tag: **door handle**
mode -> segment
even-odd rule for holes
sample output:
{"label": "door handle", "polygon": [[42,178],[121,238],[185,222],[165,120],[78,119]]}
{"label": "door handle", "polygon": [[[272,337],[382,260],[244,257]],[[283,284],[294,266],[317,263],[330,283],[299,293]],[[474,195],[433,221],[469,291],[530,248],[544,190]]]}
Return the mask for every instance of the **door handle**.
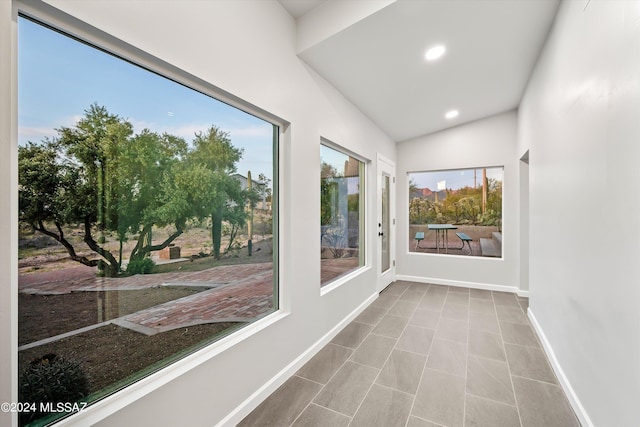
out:
{"label": "door handle", "polygon": [[385,234],[383,232],[379,232],[378,235],[378,236],[382,236]]}

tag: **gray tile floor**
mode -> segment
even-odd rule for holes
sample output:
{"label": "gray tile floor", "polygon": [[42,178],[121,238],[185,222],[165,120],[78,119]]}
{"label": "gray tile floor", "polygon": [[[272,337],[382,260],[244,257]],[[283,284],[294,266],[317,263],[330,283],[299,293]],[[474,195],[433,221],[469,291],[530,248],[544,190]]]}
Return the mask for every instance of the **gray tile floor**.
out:
{"label": "gray tile floor", "polygon": [[329,426],[431,427],[436,426],[520,426],[567,427],[580,425],[560,387],[526,315],[528,300],[508,293],[398,281],[390,285],[375,302],[342,331],[310,361],[241,422],[239,426]]}

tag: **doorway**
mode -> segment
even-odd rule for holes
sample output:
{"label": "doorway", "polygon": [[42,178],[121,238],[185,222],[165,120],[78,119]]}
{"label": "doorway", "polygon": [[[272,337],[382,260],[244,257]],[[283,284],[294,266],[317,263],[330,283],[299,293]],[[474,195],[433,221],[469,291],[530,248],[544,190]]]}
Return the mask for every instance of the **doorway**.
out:
{"label": "doorway", "polygon": [[378,154],[377,163],[377,179],[378,187],[376,229],[377,246],[378,284],[379,293],[395,280],[395,225],[396,221],[395,216],[395,167],[394,163]]}
{"label": "doorway", "polygon": [[528,292],[529,288],[529,150],[520,158],[519,167],[519,178],[520,186],[519,190],[520,198],[519,202],[520,220],[520,237],[519,241],[520,247],[520,271],[519,269],[520,290]]}

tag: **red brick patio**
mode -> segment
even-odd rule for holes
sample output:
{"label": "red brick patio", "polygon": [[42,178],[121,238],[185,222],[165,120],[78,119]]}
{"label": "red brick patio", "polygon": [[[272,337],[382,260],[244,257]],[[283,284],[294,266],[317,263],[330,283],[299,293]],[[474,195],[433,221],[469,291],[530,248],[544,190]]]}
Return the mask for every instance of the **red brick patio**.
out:
{"label": "red brick patio", "polygon": [[165,286],[178,286],[211,288],[193,295],[175,300],[116,319],[114,323],[149,335],[182,327],[207,323],[236,321],[249,322],[270,312],[273,307],[273,263],[247,264],[221,266],[202,271],[185,273],[177,272],[114,278],[95,277],[95,268],[79,267],[51,272],[20,276],[19,291],[23,293],[46,295],[52,295],[86,291],[133,290]]}
{"label": "red brick patio", "polygon": [[[196,287],[209,288],[201,292],[145,309],[113,320],[115,324],[149,335],[192,325],[221,322],[251,322],[271,312],[274,306],[273,263],[263,263],[220,266],[197,272],[175,272],[115,278],[96,277],[94,268],[79,266],[56,271],[21,275],[19,279],[19,292],[23,293],[45,295],[56,295],[74,292],[92,292],[116,290],[135,290],[165,286]],[[323,259],[322,264],[322,279],[327,281],[358,265],[356,259]]]}

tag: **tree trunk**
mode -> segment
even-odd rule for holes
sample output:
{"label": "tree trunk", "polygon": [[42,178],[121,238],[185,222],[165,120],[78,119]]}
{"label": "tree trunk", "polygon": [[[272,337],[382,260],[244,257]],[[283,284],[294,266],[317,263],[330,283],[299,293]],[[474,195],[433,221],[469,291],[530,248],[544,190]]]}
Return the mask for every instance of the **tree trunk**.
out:
{"label": "tree trunk", "polygon": [[75,249],[69,241],[65,237],[60,224],[56,223],[55,224],[57,228],[58,232],[57,234],[45,228],[45,227],[42,221],[37,224],[32,224],[33,228],[37,231],[50,237],[54,239],[64,246],[67,252],[72,260],[80,263],[87,266],[93,267],[98,265],[99,260],[91,260],[84,256],[80,256],[76,253]]}
{"label": "tree trunk", "polygon": [[236,237],[239,230],[239,226],[235,224],[232,224],[229,236],[229,240],[228,244],[226,248],[226,252],[228,252],[231,248],[234,242]]}
{"label": "tree trunk", "polygon": [[145,252],[145,246],[146,236],[148,236],[150,225],[145,225],[140,232],[138,239],[135,246],[130,254],[129,262],[140,259],[144,258]]}
{"label": "tree trunk", "polygon": [[55,223],[58,233],[47,230],[42,222],[34,225],[35,230],[55,239],[64,246],[71,259],[84,265],[93,267],[97,266],[105,271],[105,274],[111,277],[117,276],[119,272],[119,264],[115,257],[108,251],[98,245],[91,235],[91,226],[89,220],[85,220],[85,233],[84,240],[89,248],[104,258],[100,260],[95,259],[91,260],[84,256],[79,256],[72,245],[65,237],[60,223]]}
{"label": "tree trunk", "polygon": [[135,246],[130,255],[129,262],[136,260],[141,260],[154,251],[158,251],[164,249],[183,233],[181,226],[176,225],[176,231],[169,236],[165,241],[157,245],[151,245],[151,237],[152,225],[148,225],[142,228],[139,238]]}
{"label": "tree trunk", "polygon": [[119,237],[119,244],[118,263],[120,269],[122,266],[123,245],[124,236],[122,235],[121,235]]}
{"label": "tree trunk", "polygon": [[87,219],[85,219],[85,223],[84,225],[85,231],[84,242],[88,245],[90,249],[102,256],[106,261],[102,260],[101,259],[105,275],[109,277],[116,277],[119,273],[119,264],[118,262],[111,252],[99,246],[97,242],[93,238],[91,232],[91,222]]}
{"label": "tree trunk", "polygon": [[222,233],[222,214],[221,209],[216,209],[212,214],[212,240],[213,254],[216,260],[220,258],[221,237]]}

